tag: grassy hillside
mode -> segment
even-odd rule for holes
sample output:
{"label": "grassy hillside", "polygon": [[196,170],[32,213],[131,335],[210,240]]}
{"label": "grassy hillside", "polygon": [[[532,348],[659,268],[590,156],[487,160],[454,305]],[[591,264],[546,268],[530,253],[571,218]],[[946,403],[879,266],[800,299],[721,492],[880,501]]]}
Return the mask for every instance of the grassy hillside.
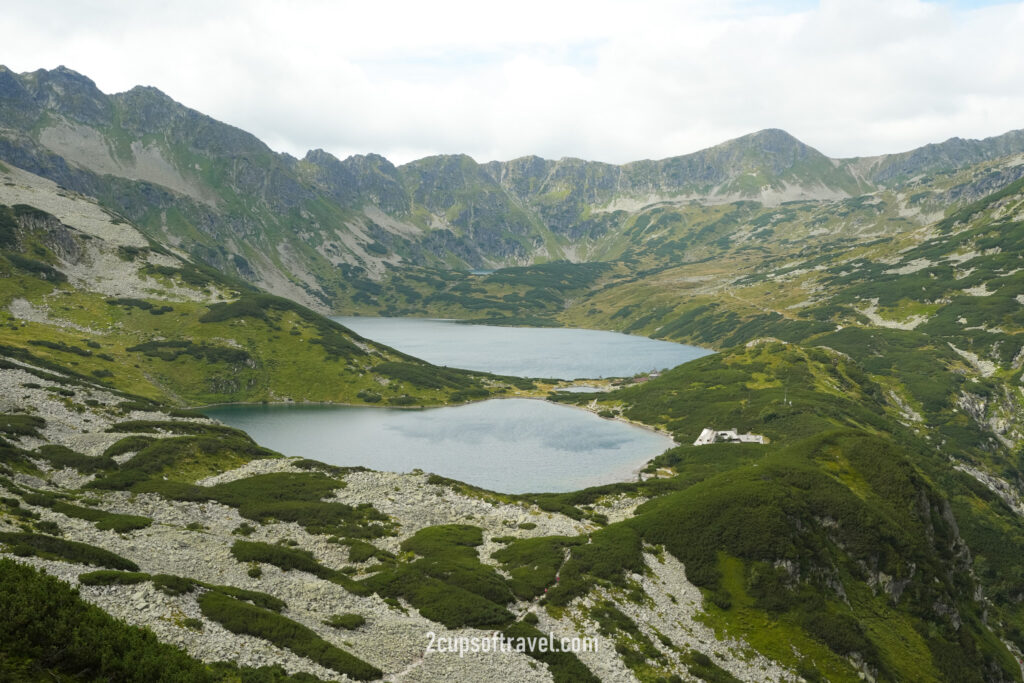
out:
{"label": "grassy hillside", "polygon": [[[638,489],[651,498],[628,523],[648,543],[662,544],[685,564],[688,577],[704,589],[711,603],[707,619],[726,633],[740,634],[761,651],[799,667],[814,668],[829,681],[848,677],[839,657],[854,651],[884,680],[978,680],[1019,674],[995,633],[1021,646],[1020,573],[1013,558],[1019,556],[1024,522],[1000,497],[967,474],[950,468],[950,458],[971,458],[985,434],[975,426],[962,425],[959,441],[922,438],[900,422],[898,410],[886,400],[884,383],[876,382],[854,358],[826,348],[767,342],[738,348],[688,363],[646,383],[607,394],[558,396],[559,401],[586,403],[596,399],[599,407],[672,430],[679,442],[690,443],[704,426],[733,427],[769,436],[771,445],[682,446],[657,458],[647,470],[654,476]],[[587,504],[594,498],[584,492],[561,497],[562,503]],[[789,646],[803,652],[806,660],[794,660]],[[962,602],[971,594],[984,596],[980,602]]]}
{"label": "grassy hillside", "polygon": [[[402,405],[429,405],[477,399],[530,383],[435,367],[368,340],[294,302],[262,292],[204,266],[198,266],[155,243],[148,243],[122,220],[105,216],[105,224],[89,223],[88,231],[66,224],[53,215],[29,205],[0,206],[0,262],[6,275],[0,294],[0,343],[9,355],[31,357],[140,396],[194,405],[233,401],[324,401]],[[78,199],[82,211],[101,212],[84,199]],[[125,245],[129,234],[146,246]],[[118,236],[104,239],[101,228],[107,228]]]}

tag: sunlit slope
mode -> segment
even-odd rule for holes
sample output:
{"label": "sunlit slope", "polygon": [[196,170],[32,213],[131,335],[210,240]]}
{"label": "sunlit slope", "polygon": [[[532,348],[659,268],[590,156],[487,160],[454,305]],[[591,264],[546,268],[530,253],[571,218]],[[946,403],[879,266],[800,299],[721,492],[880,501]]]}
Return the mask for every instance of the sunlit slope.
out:
{"label": "sunlit slope", "polygon": [[[674,293],[665,275],[618,287],[620,308],[608,320],[621,317],[627,329],[658,337],[726,347],[765,337],[829,347],[851,356],[883,383],[893,405],[899,405],[906,421],[940,429],[934,436],[966,443],[971,438],[958,436],[966,425],[977,425],[984,431],[975,446],[980,458],[1014,452],[1021,438],[1019,385],[1024,317],[1021,242],[1024,236],[1022,183],[1018,181],[913,233],[873,241],[848,250],[819,250],[784,263],[769,260],[727,285],[712,289],[701,282],[680,283]],[[594,309],[615,296],[616,287],[598,294],[590,304]],[[702,268],[708,277],[723,273],[721,265],[708,264]]]}

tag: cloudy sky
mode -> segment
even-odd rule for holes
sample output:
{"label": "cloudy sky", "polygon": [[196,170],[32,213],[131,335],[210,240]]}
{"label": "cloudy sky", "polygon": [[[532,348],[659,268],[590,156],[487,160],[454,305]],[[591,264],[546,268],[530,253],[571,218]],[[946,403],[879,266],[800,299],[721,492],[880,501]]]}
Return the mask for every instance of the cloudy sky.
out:
{"label": "cloudy sky", "polygon": [[684,154],[762,128],[783,128],[832,157],[901,151],[954,136],[981,138],[1024,126],[1024,2],[889,0],[641,0],[518,0],[512,4],[472,1],[200,0],[116,2],[112,0],[5,0],[0,23],[4,34],[0,62],[19,72],[64,65],[91,77],[104,92],[121,92],[137,84],[154,85],[182,103],[254,133],[273,148],[299,156],[318,146],[340,156],[377,151],[397,163],[436,153],[466,152],[480,161],[536,154],[550,158],[573,156],[616,163]]}

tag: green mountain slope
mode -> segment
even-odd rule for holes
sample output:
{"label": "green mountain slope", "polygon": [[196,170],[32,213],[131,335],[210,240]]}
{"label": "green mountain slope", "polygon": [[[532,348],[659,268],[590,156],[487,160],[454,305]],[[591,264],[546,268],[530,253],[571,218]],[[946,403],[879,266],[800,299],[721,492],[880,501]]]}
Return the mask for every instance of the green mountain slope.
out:
{"label": "green mountain slope", "polygon": [[509,390],[513,386],[501,378],[437,368],[366,339],[292,301],[261,292],[246,283],[224,276],[144,237],[134,227],[85,198],[64,192],[48,181],[7,166],[0,189],[0,255],[5,275],[0,301],[6,323],[0,330],[0,343],[10,354],[23,354],[65,367],[108,385],[150,398],[197,404],[231,401],[323,401],[417,405],[463,401]]}
{"label": "green mountain slope", "polygon": [[[797,667],[805,666],[832,681],[850,676],[836,655],[849,655],[881,680],[981,680],[1019,676],[1014,659],[1005,652],[997,634],[1019,643],[1021,602],[1012,596],[1021,579],[1016,563],[1024,520],[997,495],[964,472],[951,468],[949,459],[966,457],[983,430],[964,424],[961,442],[921,439],[886,399],[886,383],[848,355],[823,347],[769,341],[740,347],[687,364],[643,384],[602,395],[559,395],[558,401],[597,403],[632,419],[669,428],[680,442],[690,443],[705,426],[733,427],[769,436],[771,446],[718,445],[682,446],[656,459],[647,470],[654,476],[639,489],[653,498],[628,522],[646,542],[662,544],[686,565],[688,577],[708,592],[710,620],[727,633],[741,634],[763,652]],[[583,494],[564,497],[578,504],[589,501]],[[1005,542],[1000,548],[991,543],[997,534]],[[815,640],[833,654],[810,647]],[[807,658],[794,659],[792,646]]]}

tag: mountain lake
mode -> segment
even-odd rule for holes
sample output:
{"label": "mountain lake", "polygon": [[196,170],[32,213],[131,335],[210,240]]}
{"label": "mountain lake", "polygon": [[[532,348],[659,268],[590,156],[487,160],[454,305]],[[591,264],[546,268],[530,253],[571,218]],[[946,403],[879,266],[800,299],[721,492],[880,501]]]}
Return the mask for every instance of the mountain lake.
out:
{"label": "mountain lake", "polygon": [[[494,399],[460,406],[418,409],[359,406],[305,405],[229,405],[203,409],[208,416],[249,433],[258,443],[287,455],[307,457],[331,464],[403,472],[418,469],[504,493],[559,492],[631,479],[648,460],[674,445],[669,437],[641,427],[599,417],[587,411],[536,399]],[[712,353],[705,349],[611,332],[558,328],[512,328],[458,324],[452,321],[405,318],[344,317],[334,319],[366,337],[436,364],[518,376],[570,379],[622,376],[673,366]]]}

